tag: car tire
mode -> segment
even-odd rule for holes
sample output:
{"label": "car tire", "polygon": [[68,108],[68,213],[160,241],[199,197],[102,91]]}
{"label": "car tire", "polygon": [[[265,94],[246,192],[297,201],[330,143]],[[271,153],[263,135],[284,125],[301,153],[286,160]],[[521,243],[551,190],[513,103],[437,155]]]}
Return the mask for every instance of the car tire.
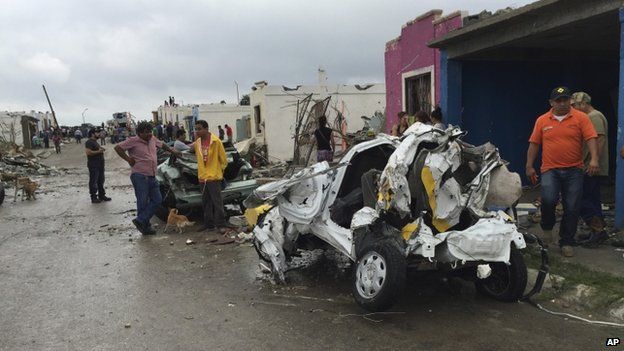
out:
{"label": "car tire", "polygon": [[476,290],[483,295],[490,297],[503,302],[513,302],[517,301],[523,296],[527,283],[527,268],[521,253],[512,243],[510,255],[510,265],[501,262],[489,263],[492,270],[490,277],[483,279],[478,279],[475,283]]}
{"label": "car tire", "polygon": [[370,311],[375,312],[387,310],[395,304],[403,292],[405,287],[406,275],[406,260],[399,246],[394,240],[388,239],[380,239],[365,244],[361,251],[359,249],[360,254],[353,267],[352,286],[352,293],[357,303],[363,308]]}
{"label": "car tire", "polygon": [[1,206],[3,202],[5,197],[5,190],[4,186],[0,181],[0,204]]}
{"label": "car tire", "polygon": [[165,185],[160,185],[160,190],[162,198],[162,203],[156,208],[155,214],[158,218],[164,222],[167,222],[168,217],[170,208],[174,208],[176,205],[176,201],[174,193],[170,190],[169,186]]}

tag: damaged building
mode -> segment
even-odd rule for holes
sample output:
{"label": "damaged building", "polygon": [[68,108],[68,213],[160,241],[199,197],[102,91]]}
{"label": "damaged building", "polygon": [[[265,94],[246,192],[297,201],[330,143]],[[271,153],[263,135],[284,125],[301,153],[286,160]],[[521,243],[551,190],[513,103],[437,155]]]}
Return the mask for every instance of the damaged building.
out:
{"label": "damaged building", "polygon": [[19,112],[0,111],[0,141],[4,142],[13,143],[28,149],[32,148],[32,137],[40,132],[45,130],[51,127],[51,114],[48,112],[38,112],[34,111],[28,112],[23,111]]}
{"label": "damaged building", "polygon": [[158,107],[156,112],[157,118],[156,122],[167,124],[168,122],[177,123],[184,126],[186,130],[193,130],[194,121],[198,120],[204,120],[208,122],[210,131],[218,136],[218,126],[221,125],[223,129],[226,123],[232,128],[234,141],[241,141],[252,137],[252,132],[250,119],[251,111],[250,106],[234,104],[220,103],[211,103],[209,104],[195,104],[167,106],[162,105]]}
{"label": "damaged building", "polygon": [[[615,156],[624,143],[624,138],[616,132],[624,125],[624,98],[623,92],[624,76],[621,66],[624,61],[623,41],[624,2],[608,0],[585,1],[575,0],[543,0],[512,10],[507,10],[484,16],[468,16],[462,12],[445,19],[438,11],[405,26],[402,35],[415,25],[429,28],[427,34],[402,37],[396,44],[389,43],[388,47],[415,47],[434,56],[429,62],[420,62],[418,49],[398,58],[386,51],[386,79],[388,86],[388,113],[408,104],[409,80],[418,78],[420,74],[430,74],[432,95],[420,99],[432,104],[440,103],[446,122],[470,131],[465,140],[476,145],[491,140],[510,163],[510,169],[523,173],[529,136],[537,117],[549,108],[548,97],[553,87],[566,84],[573,91],[583,91],[592,96],[592,104],[604,113],[608,121],[611,176],[616,179],[616,208],[624,208],[624,165],[621,158]],[[412,68],[418,75],[393,79],[393,67],[401,67],[400,63],[412,61],[419,64]],[[624,211],[616,211],[616,227],[624,228]],[[449,24],[439,33],[434,30],[441,20]],[[429,72],[417,72],[424,65],[434,66]]]}
{"label": "damaged building", "polygon": [[342,84],[326,84],[321,70],[318,85],[299,85],[291,87],[279,85],[270,85],[264,81],[257,82],[252,89],[250,100],[252,112],[251,127],[253,136],[264,141],[271,161],[283,161],[292,160],[297,111],[297,102],[311,94],[314,102],[330,97],[329,105],[326,114],[329,122],[333,121],[339,113],[346,118],[346,132],[354,132],[363,128],[365,123],[361,116],[370,117],[384,112],[386,107],[385,84],[346,85]]}

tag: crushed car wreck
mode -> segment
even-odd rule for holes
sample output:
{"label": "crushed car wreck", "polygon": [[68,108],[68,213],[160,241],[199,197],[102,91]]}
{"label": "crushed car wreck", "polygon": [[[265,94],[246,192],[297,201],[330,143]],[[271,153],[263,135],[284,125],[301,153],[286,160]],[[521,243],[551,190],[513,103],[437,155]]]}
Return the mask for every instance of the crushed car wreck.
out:
{"label": "crushed car wreck", "polygon": [[324,161],[304,169],[289,178],[259,186],[244,203],[249,208],[269,203],[274,206],[260,218],[253,230],[255,246],[260,258],[270,263],[273,274],[280,281],[285,281],[290,259],[300,249],[323,248],[329,245],[353,260],[352,293],[357,303],[366,309],[374,311],[385,310],[393,305],[403,291],[408,267],[449,271],[474,281],[478,291],[501,301],[516,301],[523,295],[527,282],[527,270],[519,250],[526,247],[525,239],[514,224],[512,208],[522,193],[519,175],[508,170],[497,149],[490,143],[476,147],[460,140],[465,133],[456,127],[441,130],[417,122],[409,128],[401,139],[381,134],[373,140],[357,144],[349,150],[335,167]]}
{"label": "crushed car wreck", "polygon": [[[156,214],[161,220],[166,221],[170,208],[177,208],[185,213],[189,213],[194,209],[198,209],[197,213],[201,213],[202,203],[202,195],[197,176],[197,159],[194,153],[190,151],[184,151],[181,157],[159,155],[159,165],[157,169],[156,177],[160,184],[160,188],[163,201],[161,206],[157,209]],[[224,171],[225,187],[222,191],[223,203],[237,206],[241,206],[240,211],[244,211],[242,204],[243,200],[249,196],[258,185],[252,174],[253,170],[250,164],[241,157],[231,143],[226,143],[225,148],[228,165]]]}

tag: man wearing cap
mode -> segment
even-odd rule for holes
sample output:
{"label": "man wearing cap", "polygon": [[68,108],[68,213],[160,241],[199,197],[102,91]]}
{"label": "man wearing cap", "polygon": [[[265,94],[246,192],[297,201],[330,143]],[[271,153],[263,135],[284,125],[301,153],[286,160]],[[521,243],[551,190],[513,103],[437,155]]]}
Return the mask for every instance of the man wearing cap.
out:
{"label": "man wearing cap", "polygon": [[[594,247],[607,239],[608,235],[605,230],[605,224],[602,212],[600,185],[603,178],[607,176],[609,171],[608,154],[608,127],[607,120],[601,112],[593,108],[591,104],[591,98],[586,92],[577,92],[572,95],[572,106],[576,109],[581,111],[587,114],[597,134],[597,146],[599,158],[599,168],[596,174],[592,176],[587,174],[584,176],[583,193],[580,211],[580,216],[591,229],[591,233],[585,237],[579,236],[584,247]],[[586,167],[589,165],[590,157],[588,148],[584,145],[583,154],[584,162]]]}
{"label": "man wearing cap", "polygon": [[[565,87],[557,87],[551,92],[550,99],[551,110],[540,116],[535,123],[534,128],[529,140],[529,145],[527,153],[526,174],[533,184],[537,184],[537,173],[533,166],[541,146],[542,151],[541,180],[541,227],[546,238],[550,238],[553,245],[557,240],[563,256],[570,257],[574,254],[572,246],[576,244],[574,237],[577,229],[582,193],[584,168],[586,173],[592,176],[599,170],[598,153],[596,139],[597,135],[591,122],[585,113],[571,107],[571,95],[569,89]],[[556,221],[555,210],[559,197],[561,193],[564,212],[560,227],[558,236],[553,235],[553,228]],[[586,143],[591,157],[587,167],[584,167],[582,153],[584,141]]]}

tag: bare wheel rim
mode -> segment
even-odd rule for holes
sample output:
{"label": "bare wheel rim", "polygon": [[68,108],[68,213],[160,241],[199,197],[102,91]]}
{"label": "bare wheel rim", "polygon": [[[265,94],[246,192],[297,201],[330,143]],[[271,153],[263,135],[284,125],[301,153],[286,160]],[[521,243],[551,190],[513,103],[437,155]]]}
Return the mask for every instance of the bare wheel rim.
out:
{"label": "bare wheel rim", "polygon": [[502,263],[493,266],[491,276],[484,281],[484,287],[491,293],[495,295],[499,295],[509,288],[510,282],[510,275],[511,277],[510,268],[506,264]]}
{"label": "bare wheel rim", "polygon": [[382,289],[386,281],[387,269],[386,263],[383,257],[375,251],[370,251],[359,260],[356,273],[356,285],[358,293],[364,298],[371,299],[378,295]]}

